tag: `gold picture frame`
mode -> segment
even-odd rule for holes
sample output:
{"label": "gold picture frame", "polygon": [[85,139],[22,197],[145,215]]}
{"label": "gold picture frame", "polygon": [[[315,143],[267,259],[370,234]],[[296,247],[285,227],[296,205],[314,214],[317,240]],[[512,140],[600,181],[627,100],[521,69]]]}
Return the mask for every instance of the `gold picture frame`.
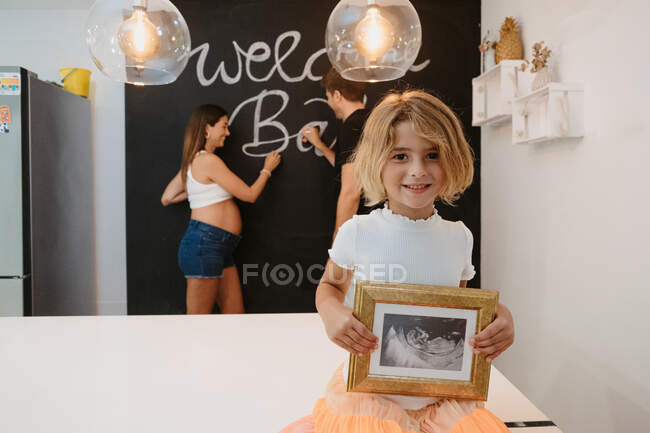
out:
{"label": "gold picture frame", "polygon": [[[347,382],[347,391],[480,400],[487,400],[490,370],[490,365],[482,355],[475,355],[468,343],[469,337],[478,333],[494,320],[498,301],[498,291],[466,288],[366,281],[356,281],[354,315],[379,338],[379,348],[369,355],[359,356],[351,354]],[[443,331],[447,334],[432,339],[428,338]]]}

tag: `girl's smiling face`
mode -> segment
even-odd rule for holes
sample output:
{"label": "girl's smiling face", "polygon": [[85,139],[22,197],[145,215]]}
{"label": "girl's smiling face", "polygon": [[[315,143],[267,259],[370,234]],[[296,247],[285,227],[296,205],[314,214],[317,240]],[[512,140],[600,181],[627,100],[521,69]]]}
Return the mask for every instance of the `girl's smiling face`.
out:
{"label": "girl's smiling face", "polygon": [[388,206],[393,212],[407,217],[413,220],[427,218],[433,214],[433,204],[447,177],[440,163],[437,149],[432,142],[416,134],[410,122],[401,122],[395,126],[395,146],[390,153],[382,171],[382,180],[388,199]]}

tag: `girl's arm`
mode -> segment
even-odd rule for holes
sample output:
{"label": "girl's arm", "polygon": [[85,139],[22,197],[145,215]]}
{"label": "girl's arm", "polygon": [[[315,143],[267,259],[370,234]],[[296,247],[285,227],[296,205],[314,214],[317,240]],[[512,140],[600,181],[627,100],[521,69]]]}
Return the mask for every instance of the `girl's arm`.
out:
{"label": "girl's arm", "polygon": [[280,156],[277,152],[273,152],[266,157],[264,167],[255,182],[249,186],[230,170],[222,160],[217,155],[206,155],[200,163],[206,171],[209,179],[219,185],[235,197],[245,202],[254,203],[261,193],[270,177],[270,173],[276,168],[280,161]]}
{"label": "girl's arm", "polygon": [[514,324],[512,315],[508,308],[502,304],[498,303],[495,320],[491,323],[478,334],[470,339],[469,343],[474,349],[474,354],[481,354],[485,355],[487,361],[492,361],[514,343]]}
{"label": "girl's arm", "polygon": [[[470,338],[469,345],[474,348],[473,352],[476,354],[481,354],[485,355],[487,361],[492,361],[514,343],[514,323],[511,313],[507,307],[502,304],[498,304],[495,320],[477,335]],[[467,287],[467,280],[461,280],[459,285],[462,289]]]}
{"label": "girl's arm", "polygon": [[187,199],[187,194],[184,184],[183,186],[180,170],[170,182],[165,189],[162,195],[161,200],[162,205],[165,206],[183,201]]}
{"label": "girl's arm", "polygon": [[352,309],[343,304],[346,292],[353,277],[353,270],[348,270],[337,265],[329,258],[316,292],[316,306],[323,322],[328,336],[335,344],[352,353],[360,356],[369,353],[377,348],[378,338],[368,330],[364,324],[354,317]]}

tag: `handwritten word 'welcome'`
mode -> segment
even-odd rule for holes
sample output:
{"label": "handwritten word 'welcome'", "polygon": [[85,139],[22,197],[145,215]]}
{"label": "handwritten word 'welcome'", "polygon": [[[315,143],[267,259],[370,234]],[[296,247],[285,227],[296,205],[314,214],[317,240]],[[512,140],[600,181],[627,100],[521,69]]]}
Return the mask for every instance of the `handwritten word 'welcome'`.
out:
{"label": "handwritten word 'welcome'", "polygon": [[[283,68],[283,64],[299,45],[301,38],[300,32],[295,30],[282,33],[276,38],[273,51],[267,42],[259,41],[253,42],[246,51],[236,41],[232,42],[237,59],[237,69],[233,76],[226,71],[226,64],[222,59],[213,75],[208,79],[205,74],[205,64],[210,48],[209,43],[204,43],[192,50],[189,56],[199,55],[196,65],[197,78],[200,84],[205,87],[212,85],[219,77],[223,83],[230,85],[240,82],[244,74],[249,81],[256,82],[267,82],[276,74],[287,83],[296,83],[306,80],[319,81],[323,76],[317,76],[312,72],[313,65],[320,56],[326,54],[325,47],[312,53],[307,59],[300,75],[292,77]],[[242,146],[242,151],[247,155],[253,157],[263,157],[272,151],[266,147],[264,152],[254,151],[257,147],[270,144],[276,144],[274,150],[281,152],[287,148],[291,139],[295,139],[297,148],[302,152],[306,152],[312,149],[313,145],[303,143],[300,132],[302,127],[298,132],[291,134],[283,123],[277,120],[289,103],[289,95],[286,91],[277,89],[268,90],[264,89],[260,93],[241,102],[233,111],[229,118],[229,123],[232,124],[242,108],[248,104],[255,104],[252,129],[253,133],[253,141]],[[262,107],[265,99],[281,98],[281,107],[267,119],[261,119]],[[260,77],[254,75],[251,69],[253,64],[268,62],[271,58],[273,54],[273,62],[266,75]],[[262,140],[259,133],[264,128],[272,128],[280,132],[280,137],[272,140]],[[307,122],[304,126],[318,126],[321,134],[327,129],[328,122],[321,120]],[[430,60],[428,59],[420,64],[411,66],[410,70],[414,72],[421,71],[429,65]],[[313,98],[304,102],[304,106],[314,102],[328,103],[324,98]],[[291,40],[288,48],[283,52],[282,47],[284,40]],[[319,150],[314,149],[317,156],[324,156]],[[335,141],[328,146],[334,147]]]}
{"label": "handwritten word 'welcome'", "polygon": [[[264,77],[256,77],[251,70],[251,64],[256,63],[262,63],[268,61],[271,56],[271,48],[266,42],[260,41],[253,42],[246,51],[235,41],[232,42],[237,58],[237,72],[232,76],[228,74],[224,61],[220,62],[215,73],[208,79],[205,75],[205,64],[210,48],[209,43],[204,43],[193,49],[190,53],[190,57],[199,53],[199,57],[196,66],[198,82],[204,87],[212,85],[219,76],[225,84],[234,84],[240,81],[244,72],[249,80],[256,82],[268,82],[276,72],[285,82],[292,83],[300,82],[306,80],[318,81],[323,77],[314,75],[312,69],[313,65],[318,58],[327,53],[325,48],[320,49],[311,54],[306,61],[301,75],[292,77],[284,71],[282,64],[295,50],[299,45],[301,38],[300,32],[294,30],[282,33],[276,39],[273,52],[273,65]],[[430,60],[428,59],[420,64],[411,66],[410,71],[417,72],[429,65]],[[290,45],[285,52],[281,51],[282,42],[288,38],[292,39]]]}
{"label": "handwritten word 'welcome'", "polygon": [[[209,78],[205,78],[205,63],[209,50],[209,44],[205,43],[195,48],[190,52],[190,56],[200,52],[197,62],[197,77],[201,85],[210,86],[219,76],[225,84],[234,84],[240,81],[242,76],[242,63],[245,69],[246,76],[253,82],[267,82],[276,72],[286,82],[299,82],[308,78],[313,81],[317,81],[322,78],[314,75],[311,69],[315,61],[327,51],[323,48],[313,53],[307,60],[302,75],[295,77],[289,76],[282,67],[282,63],[288,58],[298,45],[301,39],[301,34],[297,31],[289,31],[281,34],[276,40],[273,52],[275,62],[265,77],[255,77],[251,70],[252,63],[262,63],[268,61],[271,56],[270,46],[264,41],[253,42],[247,50],[242,49],[236,41],[232,42],[237,58],[237,72],[232,76],[228,75],[224,61],[221,61],[215,73]],[[282,42],[288,38],[292,39],[289,49],[282,54],[281,49]]]}

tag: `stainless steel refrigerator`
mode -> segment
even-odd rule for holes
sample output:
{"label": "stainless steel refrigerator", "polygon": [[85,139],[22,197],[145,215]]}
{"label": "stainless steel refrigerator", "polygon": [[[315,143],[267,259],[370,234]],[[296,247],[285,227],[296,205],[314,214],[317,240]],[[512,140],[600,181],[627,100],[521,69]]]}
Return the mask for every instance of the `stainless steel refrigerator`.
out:
{"label": "stainless steel refrigerator", "polygon": [[36,75],[20,67],[0,67],[0,316],[33,315],[82,315],[97,314],[95,269],[93,153],[91,135],[90,102],[55,85],[38,79]]}

